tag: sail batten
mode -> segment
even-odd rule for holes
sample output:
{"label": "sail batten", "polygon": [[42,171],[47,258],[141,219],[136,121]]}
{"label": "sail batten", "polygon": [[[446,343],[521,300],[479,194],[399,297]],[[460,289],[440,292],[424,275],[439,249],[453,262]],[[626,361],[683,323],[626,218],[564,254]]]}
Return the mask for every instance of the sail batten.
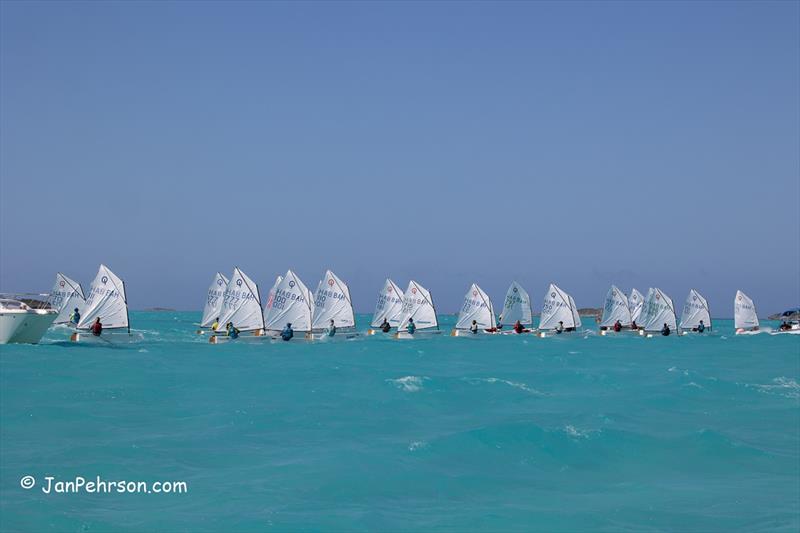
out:
{"label": "sail batten", "polygon": [[510,286],[506,294],[504,305],[500,321],[500,324],[504,326],[513,326],[518,321],[524,326],[529,326],[533,323],[530,298],[526,290],[514,280]]}
{"label": "sail batten", "polygon": [[128,310],[124,282],[107,267],[101,264],[97,274],[91,285],[90,289],[81,318],[77,326],[78,329],[90,329],[96,319],[100,318],[104,329],[129,328]]}
{"label": "sail batten", "polygon": [[470,287],[465,296],[455,327],[457,329],[469,329],[472,324],[472,320],[476,321],[477,326],[482,329],[496,329],[496,324],[493,307],[488,296],[478,285],[473,283]]}
{"label": "sail batten", "polygon": [[380,327],[385,319],[392,327],[397,327],[400,323],[402,311],[404,293],[392,280],[387,278],[383,287],[379,294],[372,320],[371,327]]}
{"label": "sail batten", "polygon": [[220,318],[225,291],[228,285],[228,279],[218,271],[207,291],[207,297],[200,326],[204,328],[210,328],[217,319]]}

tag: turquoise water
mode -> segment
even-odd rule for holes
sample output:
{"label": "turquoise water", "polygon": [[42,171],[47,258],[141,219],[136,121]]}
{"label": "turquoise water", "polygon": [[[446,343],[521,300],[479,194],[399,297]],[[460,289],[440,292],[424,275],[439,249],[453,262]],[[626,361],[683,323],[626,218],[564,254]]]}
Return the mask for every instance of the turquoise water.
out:
{"label": "turquoise water", "polygon": [[[193,333],[199,313],[138,313],[130,318],[146,339],[130,346],[76,345],[57,341],[67,333],[51,332],[43,345],[0,347],[0,526],[3,530],[57,531],[460,530],[798,531],[800,522],[800,335],[733,337],[730,321],[719,321],[712,336],[678,338],[600,337],[595,335],[541,339],[527,337],[439,338],[401,342],[379,338],[315,345],[284,343],[211,345]],[[46,475],[62,480],[99,477],[105,480],[187,481],[186,494],[44,494],[40,489]],[[28,491],[19,486],[23,475],[34,475],[37,485]]]}

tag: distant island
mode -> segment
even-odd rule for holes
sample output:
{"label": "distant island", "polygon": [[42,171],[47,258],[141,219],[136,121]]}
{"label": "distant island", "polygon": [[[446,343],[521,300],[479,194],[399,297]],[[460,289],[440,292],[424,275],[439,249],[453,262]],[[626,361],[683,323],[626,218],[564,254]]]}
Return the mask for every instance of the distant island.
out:
{"label": "distant island", "polygon": [[144,311],[153,312],[174,312],[177,310],[173,308],[157,307],[150,307],[152,308],[148,308],[144,309]]}

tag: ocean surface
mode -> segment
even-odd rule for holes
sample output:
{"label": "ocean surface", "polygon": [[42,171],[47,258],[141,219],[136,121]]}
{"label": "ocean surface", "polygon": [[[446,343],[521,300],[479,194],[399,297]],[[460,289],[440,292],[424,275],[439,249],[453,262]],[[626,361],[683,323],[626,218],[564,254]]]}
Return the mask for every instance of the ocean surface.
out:
{"label": "ocean surface", "polygon": [[[800,335],[733,336],[731,321],[716,321],[712,334],[677,338],[603,337],[593,334],[540,339],[527,336],[491,336],[475,339],[440,337],[406,342],[373,337],[345,342],[211,345],[193,332],[200,313],[133,312],[130,320],[143,339],[130,345],[83,345],[66,342],[66,330],[51,330],[40,346],[0,346],[0,528],[4,531],[242,531],[291,530],[800,531]],[[186,494],[43,493],[47,476],[65,482],[78,476],[93,480],[186,481]],[[36,486],[26,490],[20,486],[23,476],[33,476]],[[445,331],[454,321],[442,316]],[[365,328],[370,317],[358,317]]]}

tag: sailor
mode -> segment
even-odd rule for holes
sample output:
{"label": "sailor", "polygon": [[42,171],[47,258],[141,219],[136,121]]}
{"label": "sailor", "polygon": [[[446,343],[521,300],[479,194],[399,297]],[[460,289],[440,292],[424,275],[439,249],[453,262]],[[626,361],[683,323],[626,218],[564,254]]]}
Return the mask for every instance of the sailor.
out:
{"label": "sailor", "polygon": [[631,324],[631,329],[635,330],[639,329],[639,327],[634,320]]}
{"label": "sailor", "polygon": [[97,317],[94,323],[91,328],[92,334],[95,336],[99,336],[102,334],[103,326],[101,322],[100,317]]}
{"label": "sailor", "polygon": [[330,324],[326,331],[327,336],[329,337],[333,337],[336,333],[337,328],[336,327],[333,319],[330,319]]}
{"label": "sailor", "polygon": [[233,339],[235,339],[239,337],[239,329],[235,328],[232,322],[228,322],[226,326],[226,330],[229,337]]}
{"label": "sailor", "polygon": [[613,330],[616,332],[620,332],[622,329],[622,325],[620,321],[618,320],[614,323]]}
{"label": "sailor", "polygon": [[671,331],[667,323],[664,323],[664,325],[661,331],[662,336],[669,336],[671,332]]}
{"label": "sailor", "polygon": [[280,335],[283,340],[285,341],[289,341],[293,338],[294,334],[293,330],[291,326],[291,323],[287,323],[286,327],[283,329]]}
{"label": "sailor", "polygon": [[380,327],[381,331],[385,333],[389,332],[391,328],[390,324],[386,318],[385,317]]}
{"label": "sailor", "polygon": [[502,314],[498,316],[498,318],[496,322],[497,323],[496,330],[501,330],[503,326],[502,323],[503,315],[502,317]]}
{"label": "sailor", "polygon": [[416,330],[416,326],[413,320],[414,319],[410,317],[408,323],[407,328],[406,328],[408,333],[413,335],[414,334]]}
{"label": "sailor", "polygon": [[782,331],[787,331],[791,329],[791,325],[784,320],[783,320],[781,325],[779,326],[779,330]]}
{"label": "sailor", "polygon": [[214,332],[215,331],[218,329],[219,325],[219,317],[217,317],[213,323],[212,322],[211,328]]}
{"label": "sailor", "polygon": [[478,332],[478,325],[476,320],[473,320],[471,326],[470,325],[470,330],[472,334],[477,334]]}
{"label": "sailor", "polygon": [[80,320],[80,316],[79,309],[76,307],[69,317],[70,322],[74,324],[78,324]]}
{"label": "sailor", "polygon": [[555,329],[556,334],[561,334],[564,330],[563,321],[559,321],[558,325]]}
{"label": "sailor", "polygon": [[697,332],[702,333],[704,332],[705,328],[704,321],[702,320],[700,320],[699,324],[696,329]]}
{"label": "sailor", "polygon": [[513,330],[518,334],[520,334],[524,332],[524,328],[520,321],[518,320],[517,320],[514,325]]}

